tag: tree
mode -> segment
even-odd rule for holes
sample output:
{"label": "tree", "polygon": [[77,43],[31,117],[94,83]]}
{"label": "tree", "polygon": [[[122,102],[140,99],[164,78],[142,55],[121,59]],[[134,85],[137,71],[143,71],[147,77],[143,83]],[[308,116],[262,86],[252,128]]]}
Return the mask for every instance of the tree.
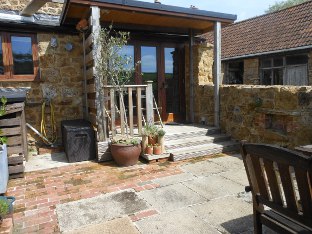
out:
{"label": "tree", "polygon": [[284,9],[300,4],[306,2],[310,0],[287,0],[283,1],[275,2],[275,4],[269,6],[269,8],[264,12],[266,13],[270,13]]}

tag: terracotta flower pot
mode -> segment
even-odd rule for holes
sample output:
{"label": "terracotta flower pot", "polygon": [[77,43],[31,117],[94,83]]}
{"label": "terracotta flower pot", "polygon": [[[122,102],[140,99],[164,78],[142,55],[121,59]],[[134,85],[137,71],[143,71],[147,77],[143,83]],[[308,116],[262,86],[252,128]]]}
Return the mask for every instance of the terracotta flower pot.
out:
{"label": "terracotta flower pot", "polygon": [[145,149],[145,154],[152,155],[153,153],[153,147],[147,146]]}
{"label": "terracotta flower pot", "polygon": [[153,154],[158,155],[162,154],[161,147],[160,145],[156,145],[154,146],[153,147]]}
{"label": "terracotta flower pot", "polygon": [[114,159],[118,166],[130,166],[135,165],[138,161],[141,151],[141,146],[140,144],[136,145],[116,144],[111,144],[111,151],[113,159]]}
{"label": "terracotta flower pot", "polygon": [[152,136],[148,136],[148,144],[153,145],[155,145],[158,141],[158,137],[157,136],[153,136],[152,138]]}

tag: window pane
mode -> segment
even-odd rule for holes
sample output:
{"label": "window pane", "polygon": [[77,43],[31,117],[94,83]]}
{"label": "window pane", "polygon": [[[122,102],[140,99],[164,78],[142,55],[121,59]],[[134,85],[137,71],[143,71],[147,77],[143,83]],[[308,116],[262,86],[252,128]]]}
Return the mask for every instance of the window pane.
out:
{"label": "window pane", "polygon": [[286,64],[289,65],[307,64],[308,62],[308,57],[305,55],[299,55],[297,56],[290,56],[286,58]]}
{"label": "window pane", "polygon": [[229,62],[228,77],[228,83],[231,84],[243,84],[244,65],[244,63],[242,62],[231,62],[230,64]]}
{"label": "window pane", "polygon": [[2,43],[2,39],[0,36],[0,74],[3,75],[4,74],[4,70],[3,57]]}
{"label": "window pane", "polygon": [[134,46],[128,45],[124,46],[123,46],[121,50],[120,49],[119,54],[125,58],[126,58],[127,63],[128,62],[126,66],[125,64],[125,69],[131,70],[130,69],[134,68]]}
{"label": "window pane", "polygon": [[271,71],[270,69],[268,70],[262,70],[262,85],[271,85]]}
{"label": "window pane", "polygon": [[273,84],[276,85],[283,85],[283,69],[281,68],[279,69],[274,69],[273,72]]}
{"label": "window pane", "polygon": [[274,61],[274,67],[284,66],[283,65],[283,58],[274,58],[274,59],[273,63]]}
{"label": "window pane", "polygon": [[261,64],[262,68],[265,68],[273,66],[272,65],[271,63],[271,59],[264,59],[266,60],[262,60]]}
{"label": "window pane", "polygon": [[158,100],[158,94],[157,65],[157,58],[156,47],[152,47],[142,46],[141,49],[141,70],[143,74],[142,77],[144,82],[147,81],[153,81],[153,92],[156,100]]}
{"label": "window pane", "polygon": [[30,75],[34,74],[34,67],[32,51],[32,44],[31,37],[12,36],[11,38],[11,42],[13,57],[14,75]]}

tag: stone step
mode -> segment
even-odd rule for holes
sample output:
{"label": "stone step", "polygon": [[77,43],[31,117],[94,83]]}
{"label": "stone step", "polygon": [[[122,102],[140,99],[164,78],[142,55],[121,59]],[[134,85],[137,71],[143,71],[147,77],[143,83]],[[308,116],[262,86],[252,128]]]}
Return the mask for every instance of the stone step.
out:
{"label": "stone step", "polygon": [[171,133],[169,132],[167,132],[165,137],[166,139],[166,141],[173,140],[188,138],[190,138],[200,136],[208,136],[216,134],[220,134],[221,132],[222,131],[218,128],[215,128],[211,127],[213,128],[204,129],[200,129],[196,130],[192,129],[191,131],[182,131],[182,129],[180,133],[169,134]]}
{"label": "stone step", "polygon": [[185,138],[172,140],[165,140],[166,144],[166,150],[169,150],[183,147],[188,146],[192,146],[205,144],[210,143],[215,143],[219,142],[228,141],[231,139],[230,136],[223,134],[215,134],[217,135],[205,136],[197,136],[189,138]]}
{"label": "stone step", "polygon": [[174,149],[170,151],[171,155],[171,159],[174,161],[177,161],[192,158],[207,156],[220,153],[239,150],[239,143],[234,141],[224,141],[226,142],[221,142],[217,144],[215,143],[204,144],[190,147],[190,146],[183,147],[176,149]]}

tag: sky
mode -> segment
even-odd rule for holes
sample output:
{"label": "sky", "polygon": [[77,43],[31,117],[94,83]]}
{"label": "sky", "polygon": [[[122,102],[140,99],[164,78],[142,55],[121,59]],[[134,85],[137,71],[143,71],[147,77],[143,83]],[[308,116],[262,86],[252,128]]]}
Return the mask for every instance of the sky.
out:
{"label": "sky", "polygon": [[[237,15],[237,21],[239,21],[256,16],[264,14],[264,12],[269,6],[274,4],[278,0],[196,0],[198,1],[192,0],[161,0],[162,4],[178,6],[185,7],[189,7],[191,4],[202,10],[213,11],[223,13],[228,13]],[[154,0],[140,0],[143,1],[150,2],[154,2]]]}

